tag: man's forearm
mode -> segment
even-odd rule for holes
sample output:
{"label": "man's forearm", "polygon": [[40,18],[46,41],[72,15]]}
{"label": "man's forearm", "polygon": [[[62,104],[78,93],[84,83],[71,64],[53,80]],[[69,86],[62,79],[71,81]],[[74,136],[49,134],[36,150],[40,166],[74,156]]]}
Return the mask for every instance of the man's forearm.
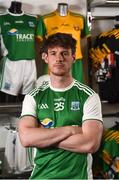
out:
{"label": "man's forearm", "polygon": [[88,137],[86,137],[82,134],[75,134],[77,135],[73,135],[62,141],[57,144],[57,148],[58,146],[59,148],[73,152],[84,153],[91,153],[95,152],[98,146],[99,145],[95,143],[97,142],[94,143],[92,138],[92,142]]}
{"label": "man's forearm", "polygon": [[103,129],[102,123],[98,121],[97,122],[94,120],[90,121],[92,120],[88,121],[84,123],[82,129],[82,133],[80,130],[80,133],[73,135],[60,142],[59,142],[57,146],[62,149],[74,152],[87,153],[93,153],[99,148],[101,140]]}
{"label": "man's forearm", "polygon": [[42,148],[50,146],[61,141],[70,136],[71,133],[70,132],[67,127],[63,128],[64,127],[60,128],[49,129],[41,128],[25,128],[24,131],[20,132],[21,135],[20,135],[22,143],[25,147],[30,147],[35,146],[33,147],[38,147]]}
{"label": "man's forearm", "polygon": [[[62,141],[72,135],[75,134],[79,133],[79,131],[78,127],[68,126],[60,127],[51,129],[47,129],[42,127],[34,127],[34,125],[29,126],[25,124],[24,125],[24,120],[22,123],[22,120],[19,126],[19,132],[21,141],[23,145],[23,146],[28,147],[33,147],[31,146],[43,148],[46,147],[51,146]],[[29,120],[30,122],[30,119]]]}

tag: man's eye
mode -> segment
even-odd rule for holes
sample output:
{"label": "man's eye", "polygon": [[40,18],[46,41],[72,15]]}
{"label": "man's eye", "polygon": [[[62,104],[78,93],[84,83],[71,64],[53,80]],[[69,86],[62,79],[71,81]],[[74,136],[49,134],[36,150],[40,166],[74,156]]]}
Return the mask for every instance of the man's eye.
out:
{"label": "man's eye", "polygon": [[55,55],[57,53],[51,53],[51,55]]}
{"label": "man's eye", "polygon": [[69,55],[68,52],[64,52],[63,55],[64,56],[68,56]]}

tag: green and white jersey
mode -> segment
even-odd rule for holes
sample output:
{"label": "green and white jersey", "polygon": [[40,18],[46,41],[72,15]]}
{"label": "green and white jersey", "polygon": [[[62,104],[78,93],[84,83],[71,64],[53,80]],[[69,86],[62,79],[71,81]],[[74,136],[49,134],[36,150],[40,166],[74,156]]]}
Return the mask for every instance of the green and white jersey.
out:
{"label": "green and white jersey", "polygon": [[[80,83],[75,79],[70,85],[64,89],[57,89],[52,87],[50,81],[45,82],[42,86],[33,90],[28,94],[26,95],[23,103],[23,107],[21,116],[30,115],[36,117],[38,123],[43,125],[45,129],[46,128],[53,128],[65,126],[69,125],[71,126],[75,125],[78,126],[82,126],[82,124],[85,120],[96,119],[102,121],[101,108],[99,97],[95,92],[84,84]],[[83,153],[85,154],[72,152],[57,148],[52,147],[44,148],[43,149],[37,148],[36,155],[34,160],[35,164],[33,172],[30,179],[91,179],[92,175],[91,165],[92,159],[91,154]]]}
{"label": "green and white jersey", "polygon": [[23,14],[13,14],[8,11],[4,14],[0,15],[0,28],[1,44],[1,48],[2,56],[7,56],[9,60],[15,61],[20,60],[30,60],[35,59],[35,33],[36,21],[36,17],[34,16],[22,13]]}

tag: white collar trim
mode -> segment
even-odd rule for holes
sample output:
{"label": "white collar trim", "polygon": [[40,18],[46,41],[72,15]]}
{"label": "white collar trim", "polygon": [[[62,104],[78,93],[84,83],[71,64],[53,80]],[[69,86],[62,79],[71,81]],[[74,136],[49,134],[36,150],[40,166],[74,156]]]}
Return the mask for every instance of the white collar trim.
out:
{"label": "white collar trim", "polygon": [[7,8],[7,13],[13,16],[20,16],[24,15],[24,12],[22,11],[23,12],[19,14],[11,13]]}
{"label": "white collar trim", "polygon": [[49,82],[50,89],[57,92],[64,92],[72,88],[74,84],[74,78],[72,82],[69,86],[68,86],[64,88],[54,88],[51,84],[51,82]]}

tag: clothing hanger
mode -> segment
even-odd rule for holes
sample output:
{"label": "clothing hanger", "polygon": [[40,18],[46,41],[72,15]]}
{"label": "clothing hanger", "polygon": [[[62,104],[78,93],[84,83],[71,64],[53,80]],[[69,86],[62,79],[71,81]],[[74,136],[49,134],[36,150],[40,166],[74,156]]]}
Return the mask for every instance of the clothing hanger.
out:
{"label": "clothing hanger", "polygon": [[66,16],[68,12],[68,4],[66,3],[58,3],[58,7],[57,10],[60,16]]}
{"label": "clothing hanger", "polygon": [[13,1],[12,0],[11,5],[9,9],[8,8],[9,12],[16,14],[21,14],[22,12],[21,8],[22,4],[21,2],[17,1]]}

